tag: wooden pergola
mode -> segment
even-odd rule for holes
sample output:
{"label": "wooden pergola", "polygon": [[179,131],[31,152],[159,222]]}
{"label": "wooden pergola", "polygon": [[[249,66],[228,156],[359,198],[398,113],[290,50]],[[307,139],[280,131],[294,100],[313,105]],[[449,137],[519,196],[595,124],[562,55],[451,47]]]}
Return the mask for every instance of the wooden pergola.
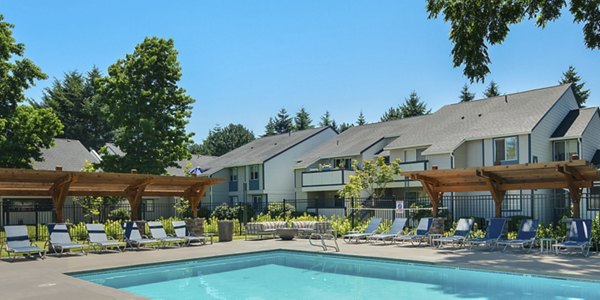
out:
{"label": "wooden pergola", "polygon": [[573,205],[573,217],[578,218],[580,214],[580,202],[583,188],[589,188],[593,186],[593,182],[600,180],[600,176],[597,168],[586,160],[575,160],[568,161],[495,166],[491,166],[471,168],[438,170],[434,165],[431,170],[401,172],[401,175],[421,182],[424,190],[430,198],[432,203],[432,213],[435,218],[438,214],[438,205],[444,193],[453,192],[489,191],[495,203],[495,217],[501,217],[502,202],[507,191],[512,190],[551,189],[558,189],[567,188],[570,192]]}
{"label": "wooden pergola", "polygon": [[46,196],[51,198],[56,214],[56,222],[64,222],[63,209],[66,196],[121,196],[127,198],[131,207],[131,219],[136,221],[143,196],[172,196],[183,197],[189,200],[194,218],[197,218],[197,210],[201,200],[209,186],[222,182],[222,179],[191,175],[192,177],[139,174],[134,170],[130,173],[108,173],[100,172],[96,173],[64,171],[58,165],[55,171],[20,169],[12,169],[0,168],[0,196]]}

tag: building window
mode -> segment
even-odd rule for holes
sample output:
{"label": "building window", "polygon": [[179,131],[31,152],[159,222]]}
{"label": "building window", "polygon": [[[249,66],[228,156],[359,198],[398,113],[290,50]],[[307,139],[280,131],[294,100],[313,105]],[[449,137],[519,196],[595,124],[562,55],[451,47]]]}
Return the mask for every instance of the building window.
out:
{"label": "building window", "polygon": [[352,160],[349,158],[344,158],[342,159],[335,159],[334,162],[334,168],[344,169],[348,170],[352,168]]}
{"label": "building window", "polygon": [[251,166],[250,167],[250,180],[259,180],[259,165],[253,165]]}
{"label": "building window", "polygon": [[230,181],[235,182],[239,181],[238,180],[238,168],[232,168],[231,171],[230,177]]}
{"label": "building window", "polygon": [[578,146],[578,140],[565,140],[563,141],[555,141],[553,149],[554,157],[554,161],[562,161],[570,159],[574,154],[579,155]]}
{"label": "building window", "polygon": [[421,161],[426,160],[426,157],[422,154],[426,149],[427,148],[423,148],[421,149],[416,149],[416,161]]}
{"label": "building window", "polygon": [[594,187],[589,189],[587,210],[596,211],[600,210],[600,187]]}
{"label": "building window", "polygon": [[518,162],[518,143],[516,135],[515,137],[509,137],[497,139],[494,140],[494,162],[502,164],[508,162]]}

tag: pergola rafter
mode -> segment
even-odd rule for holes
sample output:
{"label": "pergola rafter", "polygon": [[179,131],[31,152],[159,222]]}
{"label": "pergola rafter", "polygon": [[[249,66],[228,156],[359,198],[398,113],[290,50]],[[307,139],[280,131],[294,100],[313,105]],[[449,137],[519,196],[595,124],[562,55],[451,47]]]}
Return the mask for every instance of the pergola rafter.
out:
{"label": "pergola rafter", "polygon": [[164,176],[132,173],[95,173],[64,171],[59,167],[54,171],[19,169],[0,169],[0,196],[46,196],[51,198],[56,215],[56,222],[64,222],[63,211],[65,199],[69,196],[119,196],[127,198],[131,207],[132,219],[137,220],[142,197],[151,196],[169,196],[184,197],[190,201],[194,217],[197,217],[197,207],[209,186],[222,182],[223,179],[204,176],[194,176],[189,177],[177,176]]}
{"label": "pergola rafter", "polygon": [[585,160],[574,159],[568,161],[528,164],[524,164],[440,170],[433,166],[431,170],[401,172],[401,175],[421,182],[424,190],[432,200],[433,215],[437,216],[437,206],[443,192],[456,192],[489,191],[495,201],[495,215],[500,218],[501,214],[502,203],[507,191],[512,190],[547,189],[558,189],[567,188],[571,194],[573,202],[573,217],[579,217],[579,206],[583,188],[589,188],[593,186],[593,182],[600,180],[600,176],[597,168]]}

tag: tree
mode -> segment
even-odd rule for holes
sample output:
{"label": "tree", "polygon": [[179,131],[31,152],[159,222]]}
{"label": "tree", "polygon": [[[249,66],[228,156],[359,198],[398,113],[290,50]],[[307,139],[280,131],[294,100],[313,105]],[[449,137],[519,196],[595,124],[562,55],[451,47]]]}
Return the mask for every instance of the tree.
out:
{"label": "tree", "polygon": [[[526,18],[535,20],[538,27],[544,28],[548,22],[558,19],[561,15],[562,9],[566,4],[566,0],[546,1],[535,1],[525,0],[503,1],[498,0],[484,1],[428,0],[426,6],[430,19],[443,14],[444,20],[451,23],[450,39],[454,45],[452,51],[454,68],[464,65],[464,75],[472,81],[484,81],[485,77],[490,71],[488,66],[491,62],[488,52],[488,45],[501,44],[507,36],[511,25],[519,23]],[[584,23],[583,29],[585,44],[589,49],[600,49],[600,7],[597,0],[572,0],[570,4],[570,10],[576,23]]]}
{"label": "tree", "polygon": [[361,126],[366,124],[366,120],[364,115],[362,111],[361,111],[356,122],[356,125]]}
{"label": "tree", "polygon": [[12,34],[13,25],[3,21],[4,17],[0,14],[0,166],[11,168],[32,168],[32,160],[39,161],[43,160],[41,149],[51,147],[55,136],[62,132],[63,125],[51,109],[39,108],[29,105],[18,105],[26,100],[24,91],[34,85],[35,80],[48,78],[31,60],[23,58],[25,45],[16,42]]}
{"label": "tree", "polygon": [[[109,197],[84,196],[80,197],[74,197],[73,200],[81,206],[85,217],[94,218],[92,217],[98,216],[102,222],[106,220],[108,212],[112,210],[115,205],[122,200],[122,197],[114,197],[116,196]],[[97,172],[93,164],[86,160],[82,169],[80,170],[81,172],[92,173]],[[91,222],[94,219],[90,219]]]}
{"label": "tree", "polygon": [[354,126],[354,124],[350,123],[346,123],[344,122],[340,124],[338,130],[339,128],[339,133],[341,133]]}
{"label": "tree", "polygon": [[499,86],[492,80],[484,92],[484,96],[487,98],[495,97],[500,95]]}
{"label": "tree", "polygon": [[202,144],[204,152],[203,154],[216,156],[220,156],[228,152],[238,148],[254,140],[255,138],[254,133],[240,124],[230,124],[223,128],[222,128],[217,125],[214,129],[210,130],[209,134]]}
{"label": "tree", "polygon": [[391,121],[393,120],[402,119],[402,113],[400,107],[390,107],[382,116],[380,119],[381,122]]}
{"label": "tree", "polygon": [[177,167],[176,161],[191,157],[186,147],[191,143],[191,134],[186,133],[185,127],[191,114],[191,104],[195,101],[177,84],[181,77],[181,70],[173,40],[154,37],[145,39],[142,43],[136,46],[134,52],[109,67],[108,76],[101,79],[100,94],[110,109],[108,120],[109,125],[116,130],[115,143],[125,154],[124,156],[109,155],[103,150],[103,160],[99,165],[104,171],[127,172],[135,168],[141,173],[164,174],[167,167]]}
{"label": "tree", "polygon": [[274,121],[272,117],[271,118],[270,116],[269,121],[265,127],[265,134],[262,136],[268,136],[277,134],[277,132],[275,130],[275,126]]}
{"label": "tree", "polygon": [[274,119],[274,128],[275,132],[279,134],[292,132],[293,128],[292,120],[285,109],[286,108],[281,108],[277,115]]}
{"label": "tree", "polygon": [[203,145],[204,144],[198,144],[194,143],[188,146],[188,151],[191,153],[189,154],[198,155],[209,155],[208,152]]}
{"label": "tree", "polygon": [[459,96],[460,102],[469,102],[475,99],[475,93],[471,93],[467,84],[465,84],[462,88]]}
{"label": "tree", "polygon": [[331,127],[335,130],[339,132],[337,124],[335,120],[333,120],[329,111],[326,111],[321,117],[321,121],[319,122],[319,126],[322,127],[330,126]]}
{"label": "tree", "polygon": [[51,88],[46,88],[42,98],[43,102],[43,106],[51,108],[57,115],[64,126],[64,133],[58,137],[80,140],[83,145],[90,149],[99,149],[107,142],[111,141],[112,137],[112,131],[108,125],[106,118],[108,111],[106,104],[101,101],[94,82],[101,78],[101,72],[95,67],[84,76],[84,75],[76,71],[66,73],[63,80],[55,79]]}
{"label": "tree", "polygon": [[380,199],[384,197],[387,184],[394,181],[394,176],[400,174],[399,160],[396,160],[387,165],[383,156],[380,156],[372,160],[363,161],[363,165],[361,169],[355,159],[353,162],[354,175],[350,175],[349,180],[342,189],[337,192],[339,196],[347,198],[361,198],[363,192],[367,193],[367,198]]}
{"label": "tree", "polygon": [[579,106],[579,107],[583,107],[590,94],[590,90],[584,90],[585,82],[581,82],[581,78],[580,77],[573,66],[569,66],[567,71],[563,72],[563,76],[559,83],[564,84],[571,83],[573,87],[575,93],[575,97]]}
{"label": "tree", "polygon": [[294,119],[294,129],[297,130],[306,130],[304,129],[314,128],[314,127],[311,123],[313,122],[312,121],[309,114],[305,109],[303,106],[297,113]]}
{"label": "tree", "polygon": [[401,112],[402,117],[405,118],[428,114],[432,111],[429,109],[427,109],[427,105],[422,101],[415,91],[413,91],[405,101],[399,108]]}

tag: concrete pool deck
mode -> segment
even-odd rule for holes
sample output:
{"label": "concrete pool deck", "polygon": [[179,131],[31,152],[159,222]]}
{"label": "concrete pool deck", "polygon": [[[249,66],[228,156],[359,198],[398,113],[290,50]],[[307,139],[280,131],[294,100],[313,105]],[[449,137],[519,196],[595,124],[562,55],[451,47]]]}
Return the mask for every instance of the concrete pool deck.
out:
{"label": "concrete pool deck", "polygon": [[[240,253],[278,249],[306,251],[323,253],[322,248],[310,246],[307,240],[283,241],[276,239],[247,241],[241,240],[204,246],[171,249],[130,251],[120,253],[90,254],[86,256],[75,255],[60,257],[50,256],[44,260],[28,260],[18,257],[16,262],[12,263],[6,258],[0,261],[0,294],[2,299],[145,299],[140,297],[114,289],[97,285],[70,277],[64,273],[126,266]],[[417,247],[388,245],[346,244],[339,239],[340,254],[408,260],[462,267],[491,269],[505,271],[600,280],[600,256],[592,252],[589,257],[584,257],[579,254],[572,254],[556,256],[548,253],[541,254],[538,248],[529,253],[523,253],[518,250],[504,253],[497,251],[436,249],[429,247]]]}

